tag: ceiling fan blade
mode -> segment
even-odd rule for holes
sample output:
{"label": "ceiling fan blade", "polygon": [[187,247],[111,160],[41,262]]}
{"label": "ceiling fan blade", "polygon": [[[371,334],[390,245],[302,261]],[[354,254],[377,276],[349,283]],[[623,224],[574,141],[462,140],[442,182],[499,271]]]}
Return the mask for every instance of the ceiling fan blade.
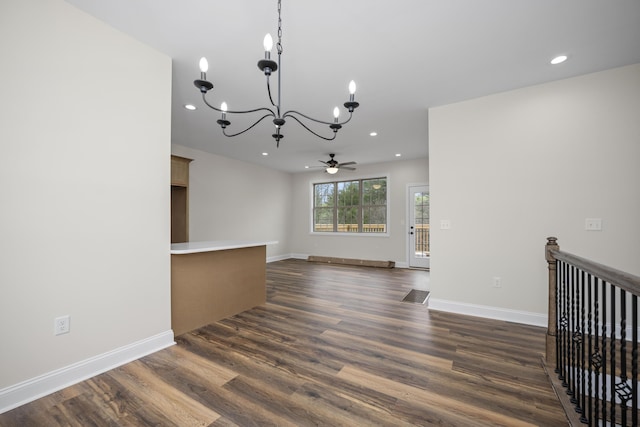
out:
{"label": "ceiling fan blade", "polygon": [[354,161],[349,161],[351,162],[340,163],[339,166],[351,165],[354,164],[355,166],[356,162]]}
{"label": "ceiling fan blade", "polygon": [[330,165],[327,163],[327,162],[319,160],[319,162],[324,164],[328,166]]}
{"label": "ceiling fan blade", "polygon": [[355,171],[356,169],[357,168],[351,167],[345,167],[341,166],[340,169],[350,170]]}

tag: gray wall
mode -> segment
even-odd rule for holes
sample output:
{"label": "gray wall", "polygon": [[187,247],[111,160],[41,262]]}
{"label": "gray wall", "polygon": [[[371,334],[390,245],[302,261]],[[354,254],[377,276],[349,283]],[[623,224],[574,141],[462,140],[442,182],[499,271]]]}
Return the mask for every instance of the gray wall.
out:
{"label": "gray wall", "polygon": [[[547,315],[546,266],[543,249],[547,236],[558,236],[561,249],[636,274],[640,274],[640,139],[640,65],[634,65],[471,100],[430,110],[430,157],[432,252],[431,268],[432,306],[449,306],[464,311],[466,304],[497,307],[505,309]],[[603,231],[585,231],[585,218],[602,218]],[[451,230],[440,230],[438,225],[443,218],[451,220]],[[502,288],[493,288],[493,276],[502,277]]]}
{"label": "gray wall", "polygon": [[[167,345],[173,341],[170,326],[169,186],[171,59],[109,27],[60,0],[3,1],[0,16],[2,63],[0,85],[0,140],[3,162],[0,172],[1,183],[0,295],[0,410],[24,396],[10,386],[38,387],[27,381],[56,371],[70,366],[161,335]],[[55,316],[71,315],[71,333],[55,337],[52,331]],[[42,389],[29,389],[27,394],[45,392],[49,383]],[[75,373],[60,381],[73,381]],[[128,358],[140,353],[133,350]],[[105,359],[105,364],[119,362]]]}

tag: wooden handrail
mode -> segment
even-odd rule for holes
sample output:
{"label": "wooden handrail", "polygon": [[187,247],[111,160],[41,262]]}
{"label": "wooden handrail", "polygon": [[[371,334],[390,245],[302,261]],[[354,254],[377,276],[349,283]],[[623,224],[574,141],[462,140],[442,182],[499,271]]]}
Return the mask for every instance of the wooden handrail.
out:
{"label": "wooden handrail", "polygon": [[564,261],[598,277],[603,280],[613,284],[622,289],[637,296],[640,296],[640,277],[635,275],[618,270],[590,260],[568,253],[551,249],[549,251],[553,258],[559,260]]}

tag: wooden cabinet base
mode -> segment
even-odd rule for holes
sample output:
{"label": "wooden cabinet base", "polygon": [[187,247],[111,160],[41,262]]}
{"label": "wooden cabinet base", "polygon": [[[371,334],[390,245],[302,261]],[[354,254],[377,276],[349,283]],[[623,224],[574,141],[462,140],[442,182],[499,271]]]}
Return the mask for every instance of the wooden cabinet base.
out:
{"label": "wooden cabinet base", "polygon": [[176,336],[241,312],[266,302],[266,245],[245,248],[185,254],[171,254],[171,280],[172,328]]}

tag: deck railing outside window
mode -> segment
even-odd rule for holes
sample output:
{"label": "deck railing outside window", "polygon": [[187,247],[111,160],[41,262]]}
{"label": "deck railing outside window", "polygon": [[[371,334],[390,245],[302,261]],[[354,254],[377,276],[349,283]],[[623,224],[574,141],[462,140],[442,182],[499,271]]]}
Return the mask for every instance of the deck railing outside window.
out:
{"label": "deck railing outside window", "polygon": [[[362,233],[386,233],[386,224],[363,224],[363,229]],[[347,232],[358,233],[358,224],[337,224],[337,232]],[[333,232],[333,224],[315,224],[314,231],[319,232]]]}
{"label": "deck railing outside window", "polygon": [[[415,248],[416,254],[423,256],[429,256],[429,224],[417,224],[415,227]],[[363,233],[386,233],[386,224],[363,224]],[[358,224],[338,224],[337,229],[338,232],[354,233],[358,233]],[[333,224],[316,224],[314,231],[319,232],[333,232]]]}
{"label": "deck railing outside window", "polygon": [[415,247],[416,255],[423,256],[429,256],[429,224],[416,224],[414,229],[415,235]]}

